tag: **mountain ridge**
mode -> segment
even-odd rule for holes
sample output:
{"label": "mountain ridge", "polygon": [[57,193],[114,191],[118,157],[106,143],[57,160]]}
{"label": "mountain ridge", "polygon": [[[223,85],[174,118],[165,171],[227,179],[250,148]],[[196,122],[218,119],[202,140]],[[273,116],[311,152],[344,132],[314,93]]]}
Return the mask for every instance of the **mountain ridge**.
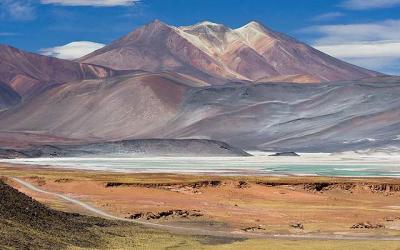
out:
{"label": "mountain ridge", "polygon": [[325,54],[289,36],[272,30],[257,22],[253,21],[237,29],[232,29],[223,25],[205,21],[189,26],[174,27],[157,20],[135,30],[106,46],[83,57],[78,61],[118,69],[125,69],[144,70],[149,72],[172,71],[190,75],[219,84],[231,81],[273,81],[280,78],[295,82],[320,82],[352,80],[383,75],[382,74],[347,63]]}
{"label": "mountain ridge", "polygon": [[116,73],[111,69],[101,66],[80,63],[46,56],[24,51],[21,50],[8,45],[0,45],[0,81],[4,82],[20,95],[24,98],[28,98],[52,86],[70,81],[97,78],[103,78],[115,75]]}
{"label": "mountain ridge", "polygon": [[400,102],[398,96],[400,89],[400,77],[381,77],[355,81],[337,83],[303,84],[288,83],[230,84],[219,86],[198,86],[196,82],[188,84],[186,78],[181,79],[166,73],[136,73],[134,74],[105,79],[84,80],[58,86],[43,92],[28,103],[0,114],[0,128],[16,134],[28,132],[38,135],[46,135],[88,142],[117,140],[158,138],[171,139],[208,139],[222,141],[234,146],[250,150],[317,152],[333,152],[399,145],[398,133],[400,126],[399,114]]}

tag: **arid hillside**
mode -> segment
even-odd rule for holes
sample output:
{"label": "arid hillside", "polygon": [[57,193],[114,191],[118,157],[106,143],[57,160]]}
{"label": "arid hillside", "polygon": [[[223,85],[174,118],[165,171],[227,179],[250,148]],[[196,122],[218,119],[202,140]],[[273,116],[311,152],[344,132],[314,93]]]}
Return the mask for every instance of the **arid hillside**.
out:
{"label": "arid hillside", "polygon": [[52,86],[70,81],[86,79],[106,78],[115,74],[113,70],[100,66],[90,65],[49,57],[27,52],[5,45],[0,45],[0,81],[6,83],[20,95],[26,98],[30,97]]}
{"label": "arid hillside", "polygon": [[214,84],[219,84],[231,81],[276,81],[280,80],[285,81],[306,83],[313,82],[322,82],[357,79],[377,76],[382,74],[358,67],[331,57],[293,38],[272,30],[255,21],[237,29],[232,29],[223,25],[209,22],[203,22],[191,26],[175,27],[156,20],[148,25],[141,27],[107,46],[81,58],[80,62],[89,63],[121,70],[143,70],[153,72],[172,71],[195,77]]}

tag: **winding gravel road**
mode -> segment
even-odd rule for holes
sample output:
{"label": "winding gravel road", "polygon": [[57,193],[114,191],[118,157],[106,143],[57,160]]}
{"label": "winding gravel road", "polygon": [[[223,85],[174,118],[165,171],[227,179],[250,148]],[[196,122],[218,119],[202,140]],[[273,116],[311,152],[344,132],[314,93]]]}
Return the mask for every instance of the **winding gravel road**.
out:
{"label": "winding gravel road", "polygon": [[176,232],[190,233],[194,235],[201,235],[236,238],[252,238],[285,239],[304,239],[327,240],[377,240],[396,241],[400,241],[400,237],[387,237],[355,236],[331,235],[309,235],[311,234],[294,235],[276,234],[270,235],[235,231],[235,232],[211,230],[196,228],[184,227],[167,225],[135,220],[123,218],[113,215],[92,206],[69,196],[44,190],[37,187],[21,179],[12,176],[11,179],[28,189],[35,192],[54,196],[58,198],[79,206],[95,215],[109,219],[133,223],[155,228],[163,229]]}

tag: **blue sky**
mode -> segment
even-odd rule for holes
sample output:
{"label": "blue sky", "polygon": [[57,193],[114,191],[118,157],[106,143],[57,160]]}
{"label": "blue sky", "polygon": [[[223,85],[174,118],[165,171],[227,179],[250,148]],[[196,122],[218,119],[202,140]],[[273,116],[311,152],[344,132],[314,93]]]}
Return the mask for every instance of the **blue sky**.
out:
{"label": "blue sky", "polygon": [[392,74],[400,74],[400,0],[252,0],[85,0],[0,0],[0,44],[8,44],[26,50],[66,58],[73,58],[106,44],[142,25],[157,19],[172,25],[187,25],[206,20],[227,25],[233,28],[239,27],[253,20],[258,21],[273,29],[290,35],[336,57],[369,68]]}

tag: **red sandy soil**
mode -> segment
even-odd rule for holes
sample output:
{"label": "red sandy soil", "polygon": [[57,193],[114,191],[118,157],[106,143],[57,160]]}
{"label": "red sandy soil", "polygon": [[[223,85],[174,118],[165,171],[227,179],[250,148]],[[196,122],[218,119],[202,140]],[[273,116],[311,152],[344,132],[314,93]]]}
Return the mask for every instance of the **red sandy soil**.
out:
{"label": "red sandy soil", "polygon": [[[341,179],[304,177],[300,178],[252,177],[209,177],[179,175],[117,174],[93,172],[42,170],[12,168],[14,169],[0,167],[3,176],[18,176],[46,190],[72,196],[118,216],[127,217],[135,213],[158,212],[177,209],[186,210],[199,210],[203,216],[198,218],[171,218],[151,221],[170,224],[189,223],[196,225],[221,227],[232,230],[241,230],[248,227],[263,227],[262,231],[277,233],[317,233],[395,235],[400,235],[400,191],[396,191],[400,184],[400,180],[390,179]],[[71,207],[67,204],[55,201],[53,197],[37,194],[19,186],[20,190],[52,206],[75,212],[77,207]],[[351,183],[353,186],[347,190],[336,185],[317,192],[303,183]],[[382,224],[385,228],[375,229],[350,229],[355,224],[365,222],[376,224]],[[393,190],[371,190],[370,184],[388,184]],[[304,224],[304,231],[289,226],[295,223]],[[220,181],[217,185],[205,185],[204,181]],[[281,184],[277,186],[265,186],[265,182]],[[192,187],[197,183],[203,183],[203,187]]]}

